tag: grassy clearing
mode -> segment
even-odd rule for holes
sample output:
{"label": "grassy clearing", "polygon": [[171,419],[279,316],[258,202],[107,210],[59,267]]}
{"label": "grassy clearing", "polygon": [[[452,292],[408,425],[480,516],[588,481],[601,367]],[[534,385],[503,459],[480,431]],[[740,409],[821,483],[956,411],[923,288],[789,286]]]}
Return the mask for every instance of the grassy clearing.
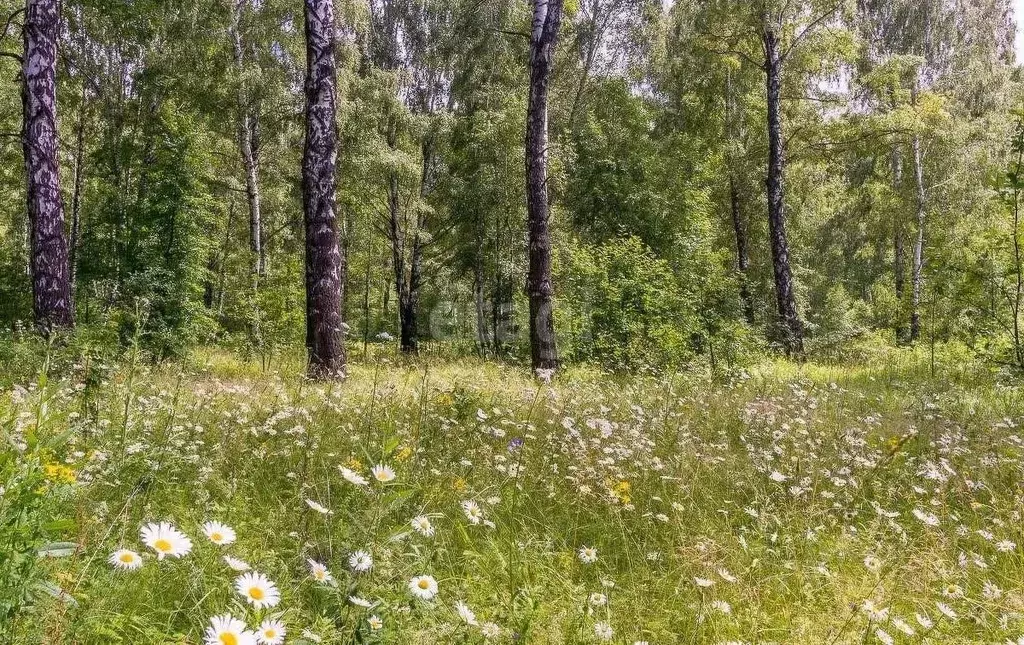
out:
{"label": "grassy clearing", "polygon": [[[1021,392],[978,365],[941,357],[932,379],[928,357],[895,352],[859,368],[772,363],[716,380],[697,374],[626,378],[569,370],[550,386],[529,380],[521,369],[474,362],[361,365],[339,386],[312,385],[284,371],[272,375],[220,352],[207,352],[182,364],[135,369],[81,365],[65,377],[4,394],[0,414],[12,441],[72,431],[59,447],[39,451],[46,512],[52,523],[45,537],[77,543],[73,556],[42,561],[42,574],[74,600],[44,596],[14,625],[15,643],[201,643],[210,617],[230,612],[254,628],[267,618],[280,618],[291,642],[358,643],[706,643],[1013,642],[1024,633],[1021,516]],[[282,600],[273,608],[255,609],[239,593],[224,554],[242,559],[277,584]],[[159,560],[139,539],[142,525],[169,521],[194,542],[188,556]],[[224,522],[237,532],[237,542],[217,547],[201,533],[208,520]],[[143,553],[143,567],[121,572],[106,560],[119,547]],[[414,597],[408,583],[420,574],[434,577],[439,591],[431,601]],[[308,560],[326,564],[335,584],[314,581]],[[357,573],[348,562],[356,550],[370,554],[373,567]],[[394,468],[395,480],[380,484],[370,472],[377,463]],[[369,479],[365,487],[345,480],[339,465]],[[433,534],[423,536],[409,522],[427,517]],[[461,600],[476,614],[470,625],[455,607]],[[583,547],[596,549],[596,562],[583,562]],[[352,603],[351,596],[374,603],[369,610]]]}

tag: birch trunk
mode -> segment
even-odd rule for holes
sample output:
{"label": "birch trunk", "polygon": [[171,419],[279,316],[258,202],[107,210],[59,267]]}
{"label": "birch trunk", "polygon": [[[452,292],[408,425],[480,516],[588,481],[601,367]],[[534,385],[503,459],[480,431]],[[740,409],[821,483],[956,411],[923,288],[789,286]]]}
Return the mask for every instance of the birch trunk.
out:
{"label": "birch trunk", "polygon": [[335,30],[333,0],[305,0],[305,27],[307,70],[305,82],[306,120],[302,178],[306,254],[305,265],[307,343],[310,377],[316,379],[338,378],[344,375],[346,362],[341,305],[341,281],[343,261],[340,254],[336,212],[336,166],[337,152]]}
{"label": "birch trunk", "polygon": [[65,219],[59,184],[56,80],[57,41],[59,17],[59,0],[28,0],[23,31],[22,85],[23,115],[22,139],[27,182],[27,207],[31,229],[31,261],[34,318],[37,329],[47,335],[57,328],[71,328],[74,324],[67,236],[65,232]]}

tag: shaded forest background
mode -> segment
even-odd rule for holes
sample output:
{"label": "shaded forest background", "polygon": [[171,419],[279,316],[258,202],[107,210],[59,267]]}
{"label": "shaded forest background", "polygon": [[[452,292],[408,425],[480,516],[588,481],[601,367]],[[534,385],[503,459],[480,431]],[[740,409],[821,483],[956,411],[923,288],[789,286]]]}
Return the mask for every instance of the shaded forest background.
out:
{"label": "shaded forest background", "polygon": [[[678,366],[694,360],[734,363],[793,346],[795,323],[811,356],[840,359],[879,345],[943,342],[1001,364],[1023,364],[1018,323],[1022,296],[1019,208],[1023,139],[1020,75],[1013,54],[1015,27],[1010,0],[769,1],[776,25],[785,214],[796,321],[781,317],[767,176],[772,150],[763,10],[759,3],[729,1],[567,0],[549,96],[549,179],[557,339],[562,361],[594,361],[614,369]],[[216,342],[264,359],[302,347],[304,331],[302,161],[305,62],[302,7],[290,0],[64,0],[57,67],[61,173],[79,338],[110,345],[138,340],[158,358],[178,356],[196,344]],[[341,295],[351,357],[374,343],[515,358],[529,355],[524,150],[530,55],[530,3],[510,0],[339,0],[335,5],[338,73],[338,223],[346,264]],[[21,128],[20,62],[8,53],[0,62],[0,321],[8,337],[23,338],[33,325]],[[20,52],[18,2],[0,0],[0,15],[10,16],[1,48]]]}

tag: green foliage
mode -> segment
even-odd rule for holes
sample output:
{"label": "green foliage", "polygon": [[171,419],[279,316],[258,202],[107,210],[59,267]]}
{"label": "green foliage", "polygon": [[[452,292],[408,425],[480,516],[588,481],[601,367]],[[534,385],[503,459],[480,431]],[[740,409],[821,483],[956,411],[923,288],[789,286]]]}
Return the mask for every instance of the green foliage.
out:
{"label": "green foliage", "polygon": [[668,262],[660,258],[637,238],[629,236],[597,246],[583,245],[570,254],[560,269],[576,297],[567,308],[579,317],[579,321],[567,321],[566,325],[574,331],[573,345],[581,358],[592,358],[613,369],[645,369],[679,365],[693,355],[692,336],[702,332],[696,311],[691,307]]}

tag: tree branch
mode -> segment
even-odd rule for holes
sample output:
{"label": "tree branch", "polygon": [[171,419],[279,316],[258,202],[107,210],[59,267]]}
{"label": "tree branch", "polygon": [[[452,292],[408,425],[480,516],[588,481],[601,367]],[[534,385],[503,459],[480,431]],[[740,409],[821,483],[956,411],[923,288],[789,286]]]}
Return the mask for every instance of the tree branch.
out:
{"label": "tree branch", "polygon": [[812,21],[800,34],[796,36],[784,53],[779,58],[780,62],[785,61],[797,45],[820,24],[832,16],[842,7],[843,3],[840,2],[817,18]]}

